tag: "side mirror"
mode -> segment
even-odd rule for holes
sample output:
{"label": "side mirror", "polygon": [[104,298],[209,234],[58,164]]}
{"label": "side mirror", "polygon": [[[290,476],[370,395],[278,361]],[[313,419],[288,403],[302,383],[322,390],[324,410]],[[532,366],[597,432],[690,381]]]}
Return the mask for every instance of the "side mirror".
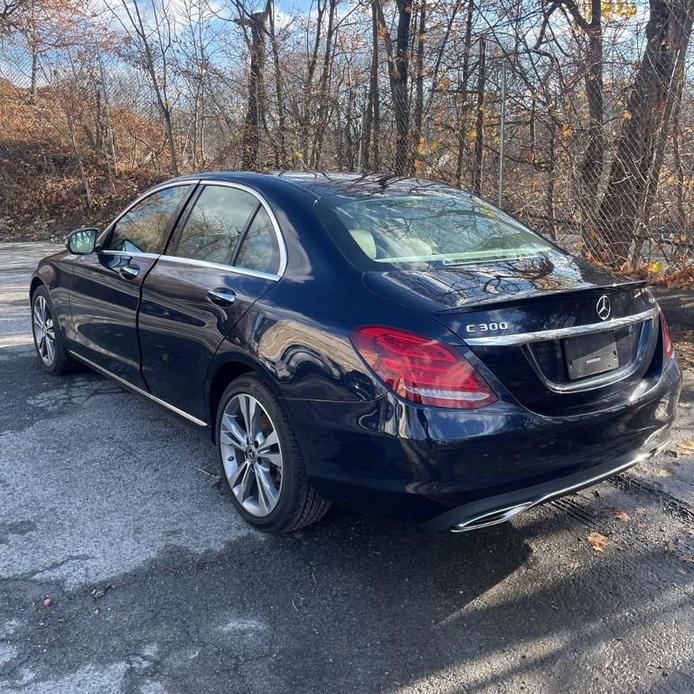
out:
{"label": "side mirror", "polygon": [[73,231],[66,237],[66,246],[69,252],[76,255],[86,255],[92,253],[95,247],[96,239],[99,230],[95,228],[82,228]]}

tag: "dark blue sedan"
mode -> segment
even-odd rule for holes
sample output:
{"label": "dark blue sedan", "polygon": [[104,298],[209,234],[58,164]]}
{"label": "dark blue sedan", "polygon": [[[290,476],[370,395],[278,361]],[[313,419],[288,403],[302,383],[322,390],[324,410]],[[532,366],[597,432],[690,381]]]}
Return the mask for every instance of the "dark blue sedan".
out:
{"label": "dark blue sedan", "polygon": [[141,196],[104,230],[83,228],[68,235],[67,250],[42,260],[31,281],[35,347],[45,369],[59,375],[78,360],[211,431],[235,507],[247,522],[266,532],[289,532],[321,519],[331,502],[357,510],[424,523],[436,529],[463,531],[503,522],[529,507],[602,480],[650,456],[663,445],[675,414],[681,379],[664,316],[644,283],[621,278],[573,258],[511,217],[470,194],[439,183],[381,176],[225,173],[181,177],[158,186]]}

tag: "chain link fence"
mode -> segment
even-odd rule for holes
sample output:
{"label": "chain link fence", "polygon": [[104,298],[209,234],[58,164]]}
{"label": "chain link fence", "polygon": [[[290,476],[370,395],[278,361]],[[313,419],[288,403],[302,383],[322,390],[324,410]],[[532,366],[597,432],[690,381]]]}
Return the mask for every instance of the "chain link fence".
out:
{"label": "chain link fence", "polygon": [[[644,21],[631,27],[629,35],[604,46],[600,78],[600,109],[591,108],[590,65],[538,50],[492,26],[477,25],[467,46],[467,65],[463,65],[462,25],[451,24],[449,36],[443,36],[443,23],[427,32],[422,74],[417,73],[417,33],[412,37],[409,81],[404,90],[394,91],[385,50],[382,44],[376,96],[379,130],[374,130],[368,14],[356,12],[332,47],[328,74],[320,73],[324,54],[318,47],[312,83],[306,80],[312,55],[304,40],[315,33],[315,17],[269,34],[263,44],[259,89],[256,167],[334,170],[395,170],[399,131],[393,93],[406,100],[408,172],[473,189],[573,252],[595,261],[670,276],[694,267],[694,52],[691,47],[672,63],[668,83],[651,85],[657,95],[645,94],[646,111],[634,110],[632,92],[644,53]],[[82,214],[80,207],[110,214],[137,190],[176,171],[241,167],[249,99],[249,47],[241,30],[229,22],[216,34],[214,55],[199,54],[200,46],[181,31],[174,34],[167,51],[153,60],[158,86],[132,37],[83,30],[66,45],[46,46],[35,52],[20,33],[0,36],[0,108],[7,127],[0,143],[0,173],[5,183],[0,215],[16,224],[31,224],[31,209],[46,218],[60,217],[64,208]],[[655,141],[646,144],[627,132],[630,119],[649,119],[655,112],[663,127],[654,126]],[[41,189],[33,191],[24,211],[15,209],[19,182],[27,186],[40,168]],[[167,145],[166,114],[171,121],[171,146]]]}

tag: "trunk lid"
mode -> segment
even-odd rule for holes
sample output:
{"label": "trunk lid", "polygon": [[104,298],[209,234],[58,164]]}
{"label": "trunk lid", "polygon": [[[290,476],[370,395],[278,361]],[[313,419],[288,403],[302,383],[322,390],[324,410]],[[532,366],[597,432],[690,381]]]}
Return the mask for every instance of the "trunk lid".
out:
{"label": "trunk lid", "polygon": [[426,271],[399,270],[382,273],[365,273],[364,283],[372,290],[392,300],[431,314],[465,342],[482,363],[521,404],[541,414],[568,415],[618,403],[628,398],[636,385],[648,375],[654,361],[659,332],[656,303],[642,282],[623,278],[568,256],[543,254],[537,257],[493,263],[438,268]]}

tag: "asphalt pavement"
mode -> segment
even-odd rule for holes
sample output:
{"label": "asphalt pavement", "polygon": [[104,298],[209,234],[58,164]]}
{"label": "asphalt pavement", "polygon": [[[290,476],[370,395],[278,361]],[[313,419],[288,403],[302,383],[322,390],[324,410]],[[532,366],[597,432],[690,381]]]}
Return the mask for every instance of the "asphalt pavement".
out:
{"label": "asphalt pavement", "polygon": [[409,525],[370,519],[334,509],[320,524],[290,536],[271,538],[248,528],[234,512],[223,485],[218,485],[216,455],[206,433],[154,404],[89,371],[56,378],[42,372],[31,343],[27,286],[36,261],[51,248],[33,243],[0,244],[0,693],[315,692],[694,692],[694,520],[691,452],[686,443],[694,437],[694,380],[688,374],[674,443],[659,459],[590,489],[525,513],[511,523],[463,535],[439,534]]}

